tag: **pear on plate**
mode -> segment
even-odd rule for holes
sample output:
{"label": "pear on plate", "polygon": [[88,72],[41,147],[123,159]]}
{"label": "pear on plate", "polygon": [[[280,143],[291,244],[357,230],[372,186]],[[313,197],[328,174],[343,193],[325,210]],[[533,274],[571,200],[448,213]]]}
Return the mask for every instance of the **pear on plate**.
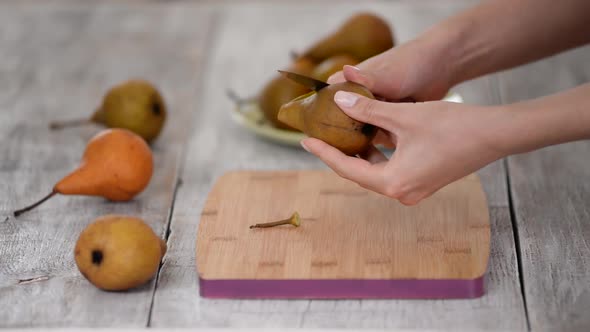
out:
{"label": "pear on plate", "polygon": [[333,56],[343,54],[347,54],[361,61],[362,61],[388,50],[394,46],[394,38],[391,29],[386,21],[374,14],[370,13],[358,13],[347,19],[339,28],[339,29],[319,40],[304,52],[301,56],[312,58],[315,62],[320,62]]}

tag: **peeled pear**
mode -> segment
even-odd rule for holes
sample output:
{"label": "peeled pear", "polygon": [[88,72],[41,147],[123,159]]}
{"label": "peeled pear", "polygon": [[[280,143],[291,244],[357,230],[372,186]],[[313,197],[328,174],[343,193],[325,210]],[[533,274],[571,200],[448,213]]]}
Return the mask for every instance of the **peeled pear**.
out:
{"label": "peeled pear", "polygon": [[151,150],[145,141],[138,135],[126,129],[113,128],[101,131],[89,141],[83,154],[82,159],[78,167],[55,184],[51,192],[42,199],[33,204],[14,212],[15,217],[38,206],[56,194],[98,196],[114,201],[128,201],[143,191],[148,184],[153,174],[153,159]]}
{"label": "peeled pear", "polygon": [[394,46],[394,38],[388,24],[380,17],[370,13],[359,13],[354,15],[344,22],[338,30],[318,41],[302,54],[303,56],[311,58],[318,62],[339,54],[348,54],[361,61],[369,58],[390,49]]}
{"label": "peeled pear", "polygon": [[[281,106],[297,97],[311,91],[308,88],[298,84],[281,75],[278,75],[268,82],[262,90],[258,98],[259,105],[266,119],[274,126],[278,128],[293,130],[295,129],[277,120],[277,115]],[[292,63],[287,70],[293,72],[304,75],[310,75],[315,65],[308,57],[301,57]]]}
{"label": "peeled pear", "polygon": [[94,123],[103,125],[110,128],[122,128],[127,129],[139,135],[148,142],[153,141],[160,133],[165,122],[167,113],[165,104],[161,95],[155,87],[148,81],[136,79],[137,80],[130,80],[109,89],[103,98],[102,103],[92,115],[90,119],[59,122],[52,123],[50,127],[53,129],[59,129],[64,127],[88,123]]}
{"label": "peeled pear", "polygon": [[346,91],[356,93],[369,98],[375,99],[372,93],[361,85],[351,82],[343,82],[329,85],[316,92],[314,91],[301,96],[282,106],[278,115],[278,119],[286,124],[303,132],[309,136],[319,139],[337,148],[347,155],[357,155],[367,150],[376,134],[377,130],[373,125],[360,122],[350,117],[343,112],[334,101],[334,96],[337,91]]}
{"label": "peeled pear", "polygon": [[318,64],[314,69],[311,75],[312,77],[321,81],[327,81],[330,76],[337,72],[342,70],[345,65],[355,65],[359,63],[357,59],[349,55],[345,54],[341,54],[330,57]]}
{"label": "peeled pear", "polygon": [[154,233],[150,226],[141,219],[129,216],[119,215],[107,215],[97,219],[83,230],[76,243],[74,252],[76,264],[82,275],[94,285],[101,289],[111,291],[123,291],[142,285],[153,277],[157,271],[162,258],[166,251],[166,243]]}

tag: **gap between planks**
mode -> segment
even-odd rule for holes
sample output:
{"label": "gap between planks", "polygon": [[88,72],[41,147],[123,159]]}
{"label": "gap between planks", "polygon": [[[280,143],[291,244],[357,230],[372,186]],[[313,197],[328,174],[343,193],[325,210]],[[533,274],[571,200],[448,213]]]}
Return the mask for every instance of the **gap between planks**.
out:
{"label": "gap between planks", "polygon": [[[188,144],[192,133],[196,125],[194,120],[197,116],[198,108],[196,113],[190,118],[191,124],[187,129],[187,133],[179,157],[180,161],[178,166],[175,186],[165,229],[164,235],[167,247],[170,248],[168,241],[171,233],[171,228],[177,194],[179,189],[183,185],[182,177],[187,159]],[[210,56],[219,31],[221,13],[222,9],[216,8],[211,10],[211,19],[209,23],[207,35],[203,46],[206,51],[198,62],[198,68],[208,68]],[[162,269],[166,262],[164,254],[161,261],[156,274],[147,318],[146,327],[151,327],[152,316],[156,293],[158,289],[158,283]],[[203,87],[207,78],[209,73],[209,69],[205,69],[197,73],[201,76],[198,80],[196,93],[199,97],[204,91]]]}
{"label": "gap between planks", "polygon": [[524,280],[523,270],[522,257],[519,233],[518,224],[516,220],[516,213],[513,201],[513,195],[512,191],[510,175],[510,171],[508,166],[508,162],[507,158],[503,158],[503,162],[505,169],[508,199],[509,206],[510,218],[512,225],[513,234],[515,246],[517,263],[519,284],[524,307],[524,312],[527,326],[527,330],[530,331],[531,327],[528,310]]}
{"label": "gap between planks", "polygon": [[[508,162],[508,157],[502,158],[502,164],[504,165],[507,196],[510,221],[512,226],[512,232],[516,255],[517,269],[520,292],[523,302],[524,311],[526,326],[528,331],[531,331],[531,325],[529,317],[528,307],[526,297],[526,292],[524,282],[522,258],[522,253],[520,243],[518,224],[516,219],[516,215],[511,184],[510,173]],[[494,84],[489,84],[496,99],[500,104],[504,104],[505,100],[500,89],[500,82],[499,75],[489,75]]]}

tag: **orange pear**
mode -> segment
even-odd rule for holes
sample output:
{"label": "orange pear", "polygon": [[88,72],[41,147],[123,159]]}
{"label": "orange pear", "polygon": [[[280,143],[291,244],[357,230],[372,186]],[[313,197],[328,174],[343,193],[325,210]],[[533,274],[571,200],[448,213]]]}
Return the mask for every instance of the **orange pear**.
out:
{"label": "orange pear", "polygon": [[105,129],[92,138],[88,143],[85,150],[79,167],[59,181],[48,195],[39,201],[27,207],[14,212],[15,217],[34,208],[56,194],[71,195],[77,195],[100,196],[113,201],[128,201],[141,192],[148,184],[151,178],[153,170],[153,159],[151,151],[148,145],[140,136],[126,129]]}

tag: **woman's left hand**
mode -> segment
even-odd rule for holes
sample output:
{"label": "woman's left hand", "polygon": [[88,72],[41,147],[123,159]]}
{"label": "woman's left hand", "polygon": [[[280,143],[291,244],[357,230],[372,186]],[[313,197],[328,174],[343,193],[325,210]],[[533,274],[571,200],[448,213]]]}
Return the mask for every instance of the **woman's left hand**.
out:
{"label": "woman's left hand", "polygon": [[301,142],[304,148],[321,159],[340,176],[355,182],[363,187],[395,199],[406,205],[412,205],[429,196],[442,187],[471,173],[491,162],[504,156],[506,152],[498,148],[495,143],[495,136],[502,134],[494,129],[507,112],[491,107],[485,107],[438,101],[418,103],[390,103],[373,100],[356,94],[340,91],[335,96],[335,101],[343,111],[351,117],[362,122],[373,124],[381,129],[380,140],[386,139],[397,148],[389,161],[380,151],[373,146],[360,158],[347,156],[335,148],[315,138],[307,138]]}

